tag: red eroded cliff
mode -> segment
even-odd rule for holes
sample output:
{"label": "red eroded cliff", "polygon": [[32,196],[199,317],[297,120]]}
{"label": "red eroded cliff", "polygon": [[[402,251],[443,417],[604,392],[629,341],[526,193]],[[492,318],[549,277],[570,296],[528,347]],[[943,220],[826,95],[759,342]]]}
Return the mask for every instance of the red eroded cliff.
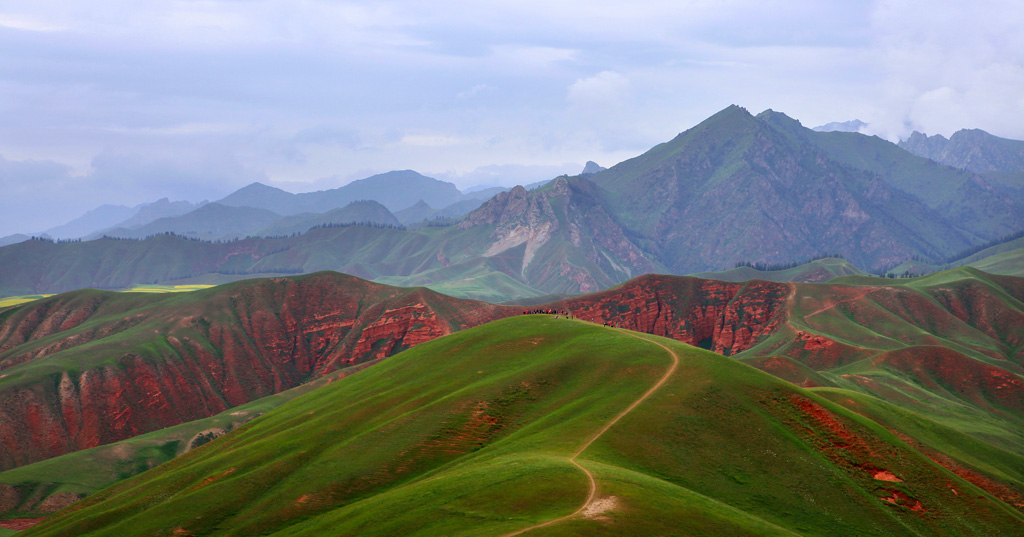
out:
{"label": "red eroded cliff", "polygon": [[791,284],[757,281],[738,283],[683,277],[648,275],[634,279],[616,288],[544,306],[567,311],[578,318],[671,338],[727,355],[732,355],[750,348],[762,338],[775,332],[786,320],[786,301],[792,289]]}

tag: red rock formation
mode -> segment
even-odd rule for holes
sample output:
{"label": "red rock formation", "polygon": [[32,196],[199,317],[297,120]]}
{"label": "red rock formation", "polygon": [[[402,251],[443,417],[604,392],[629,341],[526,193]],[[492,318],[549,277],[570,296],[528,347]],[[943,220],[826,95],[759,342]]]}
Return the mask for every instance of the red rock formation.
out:
{"label": "red rock formation", "polygon": [[786,299],[792,289],[790,284],[761,281],[738,283],[682,277],[647,275],[633,280],[613,289],[551,304],[554,309],[568,311],[578,318],[672,338],[692,345],[706,348],[725,355],[735,354],[751,347],[763,337],[775,332],[786,320]]}

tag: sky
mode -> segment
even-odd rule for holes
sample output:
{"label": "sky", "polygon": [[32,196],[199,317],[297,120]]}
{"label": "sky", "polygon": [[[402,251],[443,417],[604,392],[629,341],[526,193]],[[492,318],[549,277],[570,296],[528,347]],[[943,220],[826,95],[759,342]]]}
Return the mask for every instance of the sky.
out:
{"label": "sky", "polygon": [[255,180],[296,192],[333,188],[381,172],[407,168],[460,186],[524,184],[579,171],[588,159],[608,167],[664,142],[732,103],[756,113],[771,107],[811,126],[857,118],[870,124],[866,131],[894,141],[914,130],[947,136],[962,128],[981,128],[999,136],[1024,140],[1024,11],[1013,1],[632,0],[628,1],[443,0],[354,2],[305,0],[0,0],[0,234],[40,232],[104,203],[132,206],[161,199],[215,200]]}

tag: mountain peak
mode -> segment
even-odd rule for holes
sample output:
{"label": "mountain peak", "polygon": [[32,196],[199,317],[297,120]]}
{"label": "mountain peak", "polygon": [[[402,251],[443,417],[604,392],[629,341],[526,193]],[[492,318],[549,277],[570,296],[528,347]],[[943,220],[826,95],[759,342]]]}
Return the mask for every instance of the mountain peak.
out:
{"label": "mountain peak", "polygon": [[264,191],[285,192],[278,188],[267,185],[260,182],[253,182],[248,185],[237,190],[236,192],[255,192]]}
{"label": "mountain peak", "polygon": [[587,161],[581,175],[587,175],[597,173],[606,169],[606,168],[599,165],[593,161]]}
{"label": "mountain peak", "polygon": [[758,119],[763,121],[768,124],[776,127],[780,127],[784,129],[798,129],[803,127],[800,121],[790,117],[782,112],[777,112],[771,109],[767,109],[756,116]]}
{"label": "mountain peak", "polygon": [[731,104],[717,113],[708,118],[709,121],[716,118],[737,117],[751,118],[754,117],[747,109],[739,105]]}

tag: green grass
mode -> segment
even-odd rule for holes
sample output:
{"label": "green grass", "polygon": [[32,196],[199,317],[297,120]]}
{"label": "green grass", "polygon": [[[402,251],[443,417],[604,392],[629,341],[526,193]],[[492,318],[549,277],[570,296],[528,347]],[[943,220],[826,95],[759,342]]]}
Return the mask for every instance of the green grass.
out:
{"label": "green grass", "polygon": [[970,263],[970,266],[988,273],[1021,277],[1024,277],[1024,247],[992,255]]}
{"label": "green grass", "polygon": [[[682,360],[668,382],[587,448],[577,460],[596,475],[598,498],[611,498],[612,507],[598,518],[576,518],[532,532],[537,535],[733,534],[738,535],[1008,535],[1020,529],[1024,516],[942,469],[871,420],[735,361],[673,341],[547,316],[521,316],[494,322],[425,343],[365,370],[290,401],[235,432],[161,466],[98,493],[31,530],[25,535],[229,535],[499,535],[568,514],[580,506],[588,491],[586,476],[568,462],[570,456],[666,373],[672,359],[654,340],[673,349]],[[896,491],[929,508],[926,515],[880,500]],[[902,484],[876,481],[865,467],[881,467],[903,477]],[[799,405],[816,408],[832,422],[820,420]],[[953,483],[964,495],[949,494],[945,484]]]}
{"label": "green grass", "polygon": [[213,287],[213,285],[207,284],[171,285],[147,284],[139,284],[123,290],[121,292],[154,293],[171,293],[188,292]]}
{"label": "green grass", "polygon": [[[171,285],[147,284],[138,284],[125,289],[120,290],[120,292],[143,293],[175,293],[188,292],[213,287],[213,285],[207,284]],[[34,295],[25,295],[0,298],[0,308],[23,304],[55,295],[52,294],[38,294]]]}
{"label": "green grass", "polygon": [[0,308],[8,307],[18,305],[48,297],[54,295],[50,294],[38,294],[34,295],[29,295],[13,296],[0,299]]}

